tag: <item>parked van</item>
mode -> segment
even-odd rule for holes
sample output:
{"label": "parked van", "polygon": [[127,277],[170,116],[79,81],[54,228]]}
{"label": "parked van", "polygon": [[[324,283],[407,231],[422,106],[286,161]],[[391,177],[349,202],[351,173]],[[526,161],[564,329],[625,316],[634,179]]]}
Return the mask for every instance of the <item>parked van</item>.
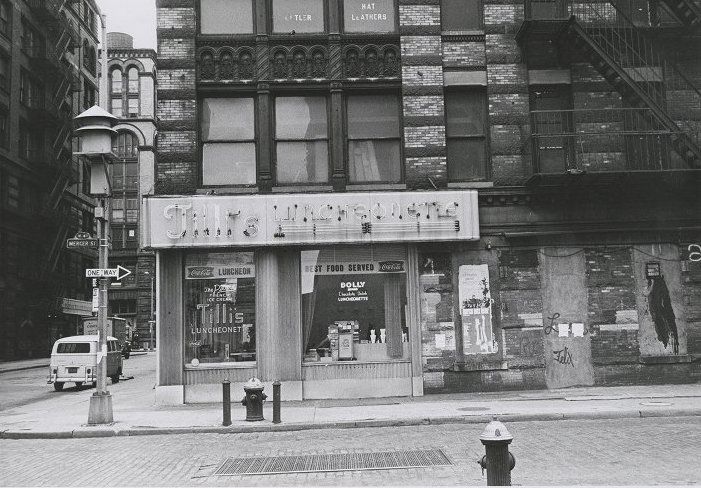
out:
{"label": "parked van", "polygon": [[[99,348],[97,335],[81,335],[62,338],[56,341],[53,345],[50,364],[49,384],[53,383],[55,391],[61,391],[66,382],[73,382],[79,387],[86,383],[96,384],[97,378],[97,355]],[[122,372],[123,365],[121,351],[117,338],[107,336],[107,376],[111,378],[113,383],[117,383]]]}

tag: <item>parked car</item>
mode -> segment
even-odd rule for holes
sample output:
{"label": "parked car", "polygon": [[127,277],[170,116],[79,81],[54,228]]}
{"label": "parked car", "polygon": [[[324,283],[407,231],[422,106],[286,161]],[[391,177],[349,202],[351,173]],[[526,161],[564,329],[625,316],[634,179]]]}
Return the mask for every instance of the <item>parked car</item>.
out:
{"label": "parked car", "polygon": [[[54,344],[52,350],[48,383],[53,384],[55,391],[61,391],[66,382],[73,382],[79,387],[86,383],[96,384],[97,378],[97,359],[99,348],[97,335],[81,335],[58,339]],[[116,338],[109,336],[107,340],[107,357],[105,358],[107,370],[107,376],[111,378],[113,383],[118,383],[123,367],[122,356],[119,344]]]}

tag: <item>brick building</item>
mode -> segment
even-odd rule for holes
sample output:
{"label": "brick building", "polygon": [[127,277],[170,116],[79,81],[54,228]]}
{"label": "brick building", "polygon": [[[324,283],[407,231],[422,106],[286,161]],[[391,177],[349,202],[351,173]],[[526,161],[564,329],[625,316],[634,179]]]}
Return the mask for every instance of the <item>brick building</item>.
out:
{"label": "brick building", "polygon": [[159,402],[193,402],[217,399],[223,378],[239,383],[256,374],[265,382],[281,379],[287,399],[411,395],[445,391],[472,391],[698,380],[701,348],[701,238],[698,129],[700,120],[699,5],[692,1],[576,4],[565,0],[378,0],[374,2],[310,0],[158,0],[158,138],[154,196],[145,199],[143,245],[156,251],[158,280]]}
{"label": "brick building", "polygon": [[84,277],[84,269],[93,266],[97,252],[66,250],[66,239],[79,231],[92,232],[94,203],[83,184],[85,168],[74,159],[71,152],[72,118],[97,102],[97,78],[98,10],[94,1],[36,0],[1,0],[0,5],[0,360],[46,356],[56,338],[76,333],[84,315],[90,315],[90,284]]}
{"label": "brick building", "polygon": [[155,261],[152,253],[145,252],[139,248],[139,203],[142,195],[153,194],[154,178],[154,140],[156,132],[155,118],[156,80],[156,52],[151,49],[134,49],[132,36],[124,33],[107,32],[109,91],[109,110],[119,119],[114,128],[118,131],[113,144],[113,153],[119,158],[112,166],[111,232],[112,246],[110,253],[110,267],[120,265],[131,271],[131,275],[122,280],[111,282],[108,315],[126,318],[138,334],[139,345],[147,347],[151,346],[152,323],[155,305]]}

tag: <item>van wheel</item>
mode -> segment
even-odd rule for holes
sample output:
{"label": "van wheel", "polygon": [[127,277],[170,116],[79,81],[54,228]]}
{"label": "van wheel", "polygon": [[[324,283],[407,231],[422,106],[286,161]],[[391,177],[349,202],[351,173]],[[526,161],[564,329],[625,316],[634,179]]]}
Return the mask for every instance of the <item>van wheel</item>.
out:
{"label": "van wheel", "polygon": [[93,381],[92,383],[92,387],[95,388],[97,387],[97,381]]}
{"label": "van wheel", "polygon": [[116,375],[111,377],[112,383],[115,384],[119,382],[120,373],[119,375],[119,373]]}
{"label": "van wheel", "polygon": [[83,382],[76,382],[75,384],[77,389],[81,389],[83,385]]}
{"label": "van wheel", "polygon": [[54,382],[53,384],[55,391],[62,391],[64,386],[64,383],[62,382]]}

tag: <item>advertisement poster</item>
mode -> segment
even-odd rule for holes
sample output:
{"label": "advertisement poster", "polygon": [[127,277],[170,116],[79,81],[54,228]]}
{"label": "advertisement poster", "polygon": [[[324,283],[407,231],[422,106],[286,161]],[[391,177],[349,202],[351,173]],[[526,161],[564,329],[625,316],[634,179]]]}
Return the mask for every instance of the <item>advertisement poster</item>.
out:
{"label": "advertisement poster", "polygon": [[488,265],[463,265],[459,267],[459,295],[463,333],[463,351],[464,355],[492,353],[497,352],[492,323],[492,301],[489,283],[489,276]]}

